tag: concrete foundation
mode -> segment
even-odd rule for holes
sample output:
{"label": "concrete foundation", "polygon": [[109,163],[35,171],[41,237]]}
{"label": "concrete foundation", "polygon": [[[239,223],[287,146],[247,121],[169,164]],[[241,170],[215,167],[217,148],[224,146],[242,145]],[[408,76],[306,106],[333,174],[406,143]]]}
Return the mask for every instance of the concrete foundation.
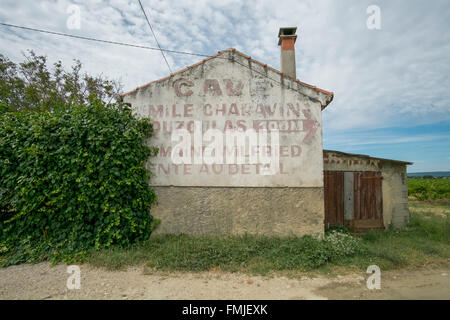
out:
{"label": "concrete foundation", "polygon": [[183,187],[155,187],[159,204],[152,209],[152,215],[163,220],[156,233],[171,234],[204,234],[225,235],[262,234],[268,236],[288,236],[321,235],[324,231],[324,222],[323,188],[253,188]]}

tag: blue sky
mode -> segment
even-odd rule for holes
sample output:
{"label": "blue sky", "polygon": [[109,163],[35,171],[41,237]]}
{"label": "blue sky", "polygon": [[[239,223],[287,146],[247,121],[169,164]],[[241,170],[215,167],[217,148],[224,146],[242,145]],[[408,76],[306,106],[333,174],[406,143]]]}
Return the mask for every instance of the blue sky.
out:
{"label": "blue sky", "polygon": [[[279,70],[278,28],[284,26],[297,26],[299,35],[296,46],[297,75],[300,80],[334,92],[335,99],[323,112],[324,121],[323,128],[325,148],[416,162],[408,168],[409,172],[450,170],[450,3],[446,0],[419,1],[415,0],[339,0],[275,0],[248,1],[226,0],[218,1],[194,0],[172,1],[142,0],[161,46],[168,49],[196,52],[210,55],[227,48],[233,47]],[[50,0],[3,0],[0,9],[0,22],[9,23],[110,40],[152,46],[156,46],[140,10],[137,0],[92,0],[88,1]],[[23,51],[33,49],[36,53],[47,55],[50,62],[60,60],[68,67],[76,57],[83,62],[85,71],[121,80],[126,91],[168,74],[167,67],[159,52],[82,41],[0,27],[0,51],[14,61],[23,61]],[[376,5],[380,8],[381,30],[369,30],[365,24],[369,15],[366,11],[369,5]],[[167,54],[172,70],[177,70],[196,62],[200,58],[183,55]],[[80,29],[69,29],[67,24],[70,14],[67,10],[74,3],[80,10]]]}
{"label": "blue sky", "polygon": [[[408,172],[445,171],[449,171],[450,155],[450,121],[443,121],[425,125],[388,127],[376,129],[364,130],[356,130],[340,132],[328,133],[326,127],[324,129],[324,148],[349,152],[352,153],[365,154],[380,157],[414,162],[414,165],[408,167]],[[329,136],[333,133],[333,137]]]}

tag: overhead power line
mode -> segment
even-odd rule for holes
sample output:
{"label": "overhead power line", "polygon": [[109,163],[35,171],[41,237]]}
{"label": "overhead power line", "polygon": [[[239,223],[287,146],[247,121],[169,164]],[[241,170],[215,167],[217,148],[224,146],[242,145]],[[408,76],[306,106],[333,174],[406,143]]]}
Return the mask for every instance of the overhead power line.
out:
{"label": "overhead power line", "polygon": [[8,27],[16,28],[31,31],[49,34],[67,37],[85,40],[91,41],[111,44],[131,47],[150,50],[158,51],[162,51],[170,53],[191,55],[193,56],[208,57],[209,55],[202,54],[189,52],[179,51],[160,48],[146,46],[133,44],[114,41],[99,39],[94,38],[63,33],[46,30],[28,27],[16,25],[5,23],[0,22],[0,26],[1,25]]}
{"label": "overhead power line", "polygon": [[166,63],[170,73],[172,73],[172,71],[168,62],[164,54],[164,51],[162,50],[160,45],[154,32],[150,22],[144,9],[140,0],[138,0],[139,3],[142,11],[149,26],[155,40],[157,44]]}
{"label": "overhead power line", "polygon": [[[126,43],[114,41],[93,38],[91,37],[78,36],[76,35],[57,32],[46,30],[28,27],[16,25],[0,22],[0,25],[8,27],[16,28],[31,31],[49,34],[61,36],[78,39],[97,42],[124,46],[163,52],[178,54],[182,54],[194,56],[205,57],[210,57],[211,55],[189,52],[173,50],[166,49]],[[255,72],[276,83],[283,85],[281,81],[274,79],[270,77],[266,74],[262,72],[257,71],[256,69],[252,69],[252,72]],[[246,68],[251,69],[248,65],[240,63],[236,60],[233,61]],[[224,57],[215,57],[222,59],[229,59]],[[308,96],[306,95],[302,93],[302,95]]]}

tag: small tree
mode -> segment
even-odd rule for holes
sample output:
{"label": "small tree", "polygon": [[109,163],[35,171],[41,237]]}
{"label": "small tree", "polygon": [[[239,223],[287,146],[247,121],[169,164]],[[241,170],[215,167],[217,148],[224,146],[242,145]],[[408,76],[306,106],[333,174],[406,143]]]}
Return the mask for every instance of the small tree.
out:
{"label": "small tree", "polygon": [[20,111],[24,110],[35,111],[51,111],[62,106],[80,105],[88,102],[90,98],[95,98],[103,101],[108,105],[118,100],[122,87],[119,81],[108,79],[101,75],[93,76],[81,72],[82,66],[80,61],[76,60],[70,71],[66,71],[63,67],[61,61],[54,64],[53,69],[49,70],[46,57],[36,55],[31,49],[28,54],[24,54],[26,61],[17,64],[11,61],[5,56],[0,53],[0,106],[9,111]]}

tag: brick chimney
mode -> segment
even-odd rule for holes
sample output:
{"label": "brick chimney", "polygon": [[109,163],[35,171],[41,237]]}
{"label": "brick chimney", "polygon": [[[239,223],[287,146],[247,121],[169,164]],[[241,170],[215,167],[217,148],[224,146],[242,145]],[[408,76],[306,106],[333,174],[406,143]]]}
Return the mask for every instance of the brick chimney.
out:
{"label": "brick chimney", "polygon": [[278,45],[281,46],[281,72],[295,79],[296,79],[296,74],[295,51],[295,42],[297,37],[296,33],[297,27],[282,27],[279,31],[278,37],[279,37]]}

